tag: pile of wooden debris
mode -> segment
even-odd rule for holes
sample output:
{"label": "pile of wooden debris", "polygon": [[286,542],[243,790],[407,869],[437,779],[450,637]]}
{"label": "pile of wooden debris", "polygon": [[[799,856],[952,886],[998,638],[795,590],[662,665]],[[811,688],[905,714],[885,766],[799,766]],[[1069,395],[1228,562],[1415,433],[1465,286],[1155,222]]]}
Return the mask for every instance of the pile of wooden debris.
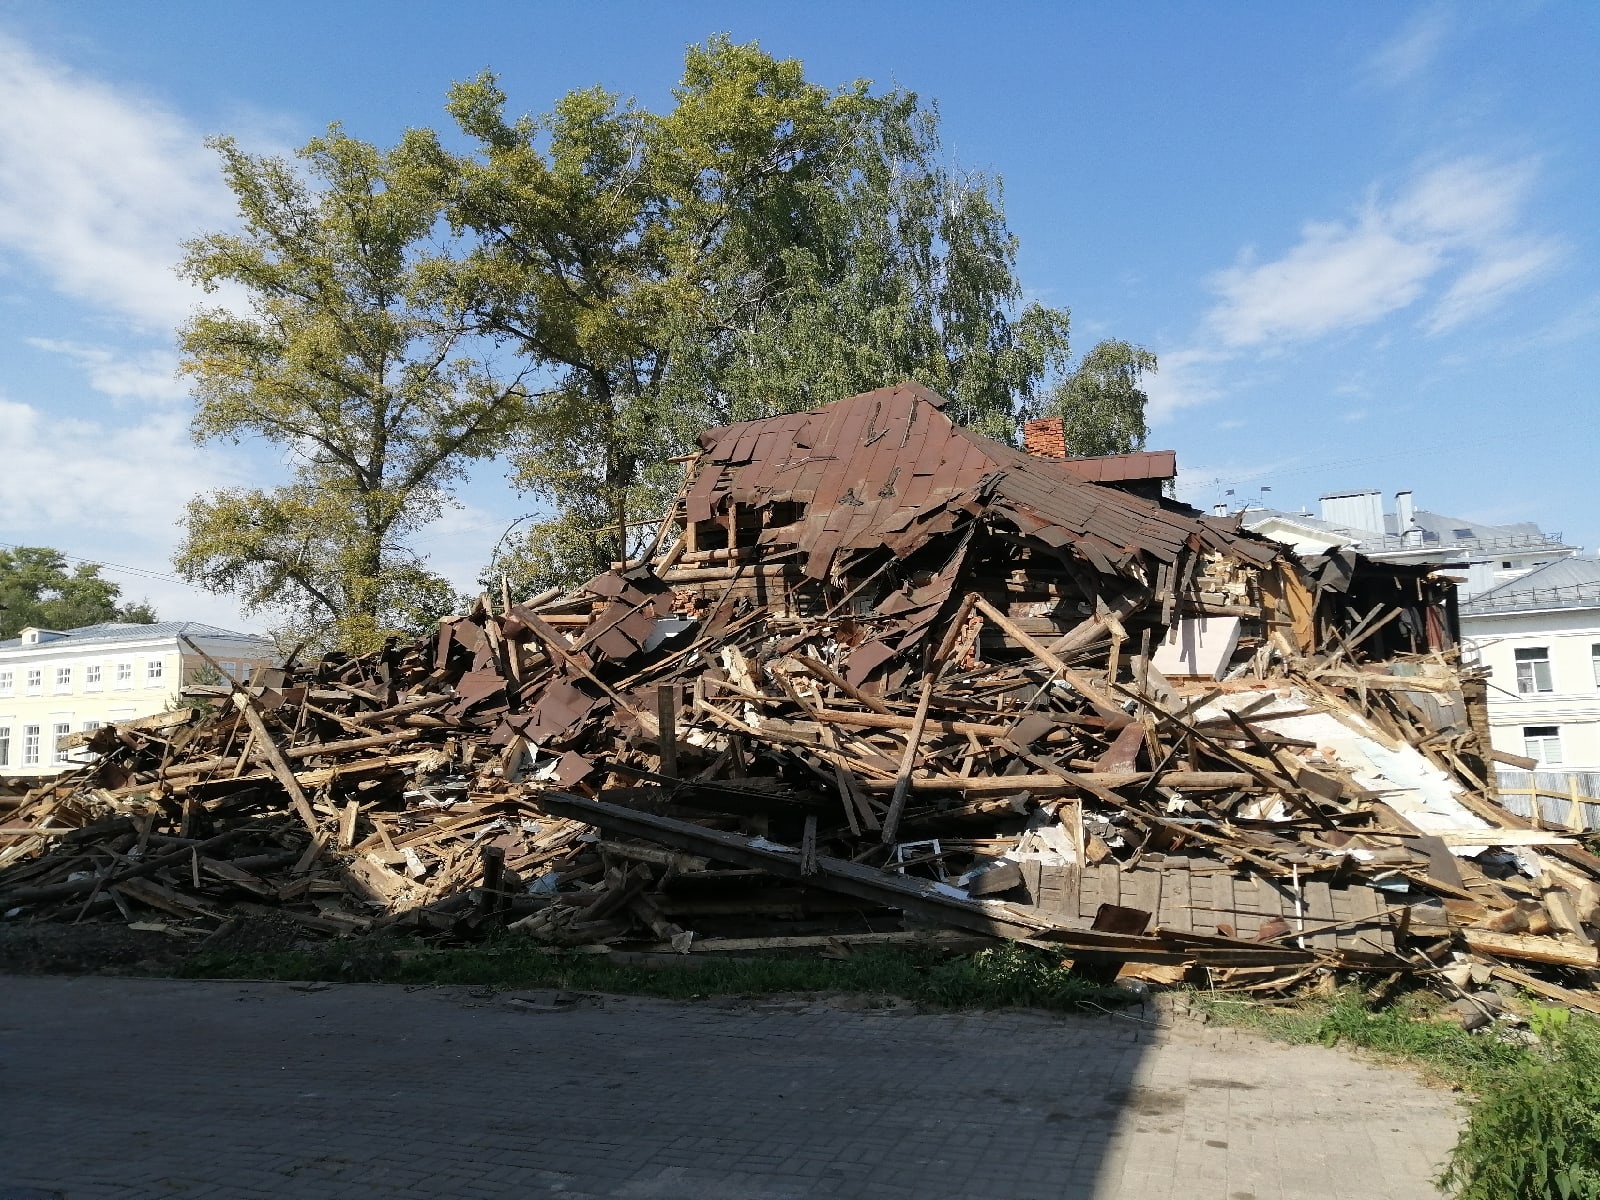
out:
{"label": "pile of wooden debris", "polygon": [[1049,947],[1088,972],[1274,991],[1329,969],[1422,976],[1463,994],[1493,976],[1599,1012],[1600,862],[1566,833],[1534,828],[1496,803],[1480,680],[1458,671],[1453,583],[1427,570],[1342,555],[1305,561],[1222,520],[1118,486],[1137,471],[1032,457],[954,426],[937,397],[909,385],[849,399],[816,411],[709,431],[648,553],[569,593],[479,605],[418,644],[271,671],[199,708],[96,731],[94,764],[34,791],[0,828],[0,907],[11,920],[121,919],[203,930],[263,909],[329,935],[392,927],[462,938],[505,925],[551,945],[687,953],[851,947],[926,936],[930,928]]}

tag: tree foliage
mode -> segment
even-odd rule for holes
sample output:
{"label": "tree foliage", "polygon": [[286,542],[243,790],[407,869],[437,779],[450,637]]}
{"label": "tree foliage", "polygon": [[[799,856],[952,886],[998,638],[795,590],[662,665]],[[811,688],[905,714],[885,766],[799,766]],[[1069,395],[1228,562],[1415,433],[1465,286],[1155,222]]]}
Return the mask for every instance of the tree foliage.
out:
{"label": "tree foliage", "polygon": [[440,199],[432,172],[416,161],[406,142],[388,153],[334,128],[299,151],[297,162],[245,154],[228,138],[214,142],[243,220],[239,234],[211,234],[189,243],[182,272],[211,292],[226,285],[245,297],[244,309],[218,307],[198,313],[181,331],[182,364],[198,399],[192,429],[196,440],[261,438],[282,448],[291,465],[292,481],[271,489],[230,489],[196,497],[188,507],[185,539],[175,559],[180,575],[212,589],[237,593],[249,608],[287,611],[291,626],[323,643],[364,651],[392,632],[411,632],[453,607],[454,595],[407,546],[406,537],[439,515],[467,461],[495,454],[522,413],[521,379],[500,380],[478,354],[471,324],[453,297],[428,285]]}
{"label": "tree foliage", "polygon": [[150,624],[157,619],[148,603],[119,604],[120,586],[101,577],[98,564],[81,564],[69,570],[66,559],[56,550],[43,547],[19,547],[14,550],[0,550],[0,638],[13,638],[25,627],[65,630],[107,622]]}
{"label": "tree foliage", "polygon": [[215,143],[242,216],[242,230],[192,242],[183,271],[205,287],[243,293],[247,308],[205,310],[182,330],[183,363],[199,398],[193,433],[202,440],[260,437],[283,448],[293,475],[283,487],[218,491],[192,501],[177,568],[188,579],[239,595],[249,607],[288,610],[297,625],[353,650],[414,627],[451,604],[448,587],[408,549],[408,537],[440,514],[468,462],[505,452],[516,484],[542,509],[489,568],[513,573],[518,590],[579,581],[647,538],[682,477],[674,462],[703,428],[800,409],[910,378],[950,396],[952,417],[994,437],[1012,436],[1018,420],[1050,406],[1089,417],[1109,404],[1108,442],[1143,442],[1137,379],[1154,359],[1130,346],[1119,363],[1099,346],[1069,379],[1068,313],[1023,302],[999,181],[949,166],[939,141],[937,110],[903,89],[875,92],[865,80],[830,89],[808,80],[800,63],[718,36],[689,49],[671,106],[657,113],[600,88],[572,91],[543,117],[513,116],[492,73],[455,85],[446,104],[460,137],[414,129],[386,151],[334,128],[287,161],[247,155],[226,139]]}
{"label": "tree foliage", "polygon": [[1149,398],[1139,385],[1143,374],[1158,369],[1155,354],[1124,341],[1104,340],[1084,356],[1074,371],[1054,388],[1044,407],[1047,414],[1062,416],[1066,446],[1072,455],[1089,456],[1127,453],[1144,449],[1148,434],[1145,412]]}
{"label": "tree foliage", "polygon": [[775,59],[757,46],[716,38],[689,50],[672,109],[656,115],[601,89],[572,92],[546,117],[508,119],[505,94],[488,74],[454,88],[448,107],[476,149],[458,156],[435,141],[432,156],[453,190],[452,221],[476,243],[462,261],[436,264],[485,331],[548,372],[550,384],[513,440],[515,482],[557,513],[511,546],[526,583],[572,582],[620,554],[619,524],[657,515],[677,483],[668,461],[704,427],[803,408],[911,377],[951,395],[954,417],[992,433],[1007,433],[1067,356],[1067,313],[1020,304],[1014,250],[996,183],[949,169],[941,160],[936,113],[902,90],[875,96],[865,81],[831,90],[807,81],[799,61]]}

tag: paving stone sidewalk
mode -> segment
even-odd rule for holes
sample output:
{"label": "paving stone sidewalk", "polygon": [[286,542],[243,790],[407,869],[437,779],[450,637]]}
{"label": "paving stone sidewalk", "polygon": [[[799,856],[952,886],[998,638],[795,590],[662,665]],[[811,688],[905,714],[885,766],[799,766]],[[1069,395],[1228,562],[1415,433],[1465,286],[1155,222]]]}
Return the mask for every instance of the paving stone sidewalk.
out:
{"label": "paving stone sidewalk", "polygon": [[1428,1180],[1454,1139],[1460,1112],[1451,1095],[1327,1048],[1279,1046],[1179,1016],[1060,1018],[1021,1013],[921,1014],[903,1006],[869,1011],[858,1001],[715,1001],[687,1004],[625,998],[433,988],[0,977],[0,1200],[185,1197],[247,1198],[608,1197],[750,1200],[797,1197],[1100,1200],[1418,1200],[1435,1195]]}

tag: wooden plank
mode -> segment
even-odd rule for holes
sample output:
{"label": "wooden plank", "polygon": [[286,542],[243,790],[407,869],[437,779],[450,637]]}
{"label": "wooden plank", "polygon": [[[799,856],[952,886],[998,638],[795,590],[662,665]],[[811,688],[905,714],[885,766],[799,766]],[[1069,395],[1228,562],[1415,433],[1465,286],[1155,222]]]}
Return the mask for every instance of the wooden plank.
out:
{"label": "wooden plank", "polygon": [[1166,915],[1160,922],[1160,927],[1186,933],[1194,930],[1192,885],[1194,880],[1193,873],[1186,868],[1174,869],[1169,867],[1162,874],[1161,909]]}
{"label": "wooden plank", "polygon": [[[1306,900],[1307,921],[1311,924],[1323,925],[1338,918],[1333,915],[1333,904],[1329,884],[1323,880],[1313,880],[1303,884]],[[1333,951],[1337,949],[1337,939],[1333,930],[1323,929],[1307,939],[1312,948],[1323,951]]]}
{"label": "wooden plank", "polygon": [[912,772],[919,754],[921,742],[935,685],[940,674],[939,669],[931,668],[926,675],[918,706],[899,767],[890,806],[884,820],[880,837],[883,844],[890,845],[895,843],[902,814],[912,781]]}
{"label": "wooden plank", "polygon": [[1163,873],[1158,869],[1146,868],[1123,873],[1122,887],[1123,905],[1147,912],[1155,919],[1160,911]]}
{"label": "wooden plank", "polygon": [[314,836],[318,832],[319,822],[305,793],[288,762],[267,729],[253,699],[241,691],[234,691],[232,699],[255,736],[255,753],[263,759],[285,790],[296,813]]}
{"label": "wooden plank", "polygon": [[1511,934],[1499,934],[1475,928],[1467,928],[1462,931],[1462,936],[1469,948],[1477,952],[1499,957],[1592,969],[1600,965],[1600,954],[1592,945],[1586,948],[1573,946],[1552,938]]}
{"label": "wooden plank", "polygon": [[353,798],[346,803],[340,815],[338,846],[342,849],[348,849],[355,845],[356,837],[356,826],[359,813],[359,801]]}

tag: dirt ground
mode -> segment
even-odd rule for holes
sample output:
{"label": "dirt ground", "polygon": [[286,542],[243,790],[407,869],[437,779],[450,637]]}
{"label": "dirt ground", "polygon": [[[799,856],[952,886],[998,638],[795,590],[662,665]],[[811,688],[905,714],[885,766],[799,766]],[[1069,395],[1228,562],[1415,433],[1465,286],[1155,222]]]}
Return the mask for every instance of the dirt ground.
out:
{"label": "dirt ground", "polygon": [[130,928],[125,922],[37,922],[17,918],[0,920],[0,972],[30,975],[126,975],[169,976],[198,955],[220,952],[245,954],[315,947],[292,922],[263,919],[242,920],[214,931],[178,932],[179,927],[152,920],[149,928]]}

